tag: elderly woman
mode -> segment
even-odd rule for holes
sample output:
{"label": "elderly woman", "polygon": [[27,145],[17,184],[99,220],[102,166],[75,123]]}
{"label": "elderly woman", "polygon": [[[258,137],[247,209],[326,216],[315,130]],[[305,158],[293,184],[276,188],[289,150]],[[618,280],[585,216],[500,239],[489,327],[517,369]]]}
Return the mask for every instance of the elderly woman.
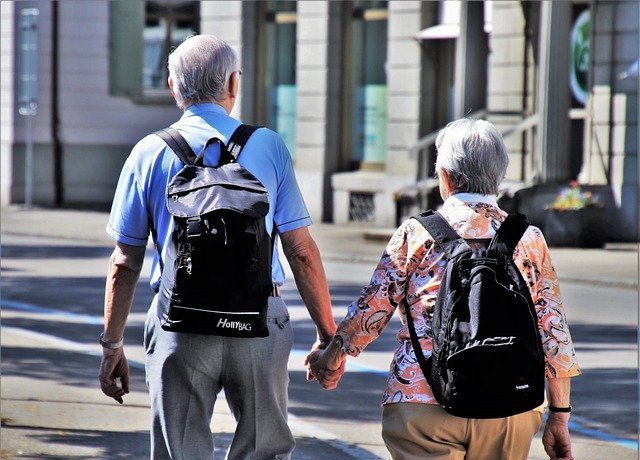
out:
{"label": "elderly woman", "polygon": [[[382,436],[394,459],[465,459],[469,460],[526,459],[533,438],[543,419],[543,407],[503,418],[470,419],[449,415],[438,403],[416,360],[409,334],[404,309],[399,309],[402,325],[397,337],[400,344],[394,355],[383,399]],[[416,329],[430,331],[434,306],[444,269],[443,252],[425,228],[416,219],[408,219],[397,230],[389,242],[369,284],[358,299],[351,304],[332,341],[325,350],[312,352],[307,358],[311,374],[327,389],[335,389],[343,372],[346,355],[357,356],[379,335],[405,297]],[[460,119],[447,125],[438,135],[436,169],[444,205],[439,212],[463,239],[491,239],[507,216],[497,205],[496,194],[508,167],[508,155],[501,135],[491,123],[482,120]],[[537,313],[539,330],[545,355],[547,397],[550,410],[543,437],[544,448],[551,458],[571,459],[571,449],[568,427],[570,412],[570,378],[580,373],[566,321],[557,278],[544,237],[538,228],[529,226],[514,251],[513,260],[527,283]],[[431,348],[431,336],[421,338],[422,349],[428,358]]]}

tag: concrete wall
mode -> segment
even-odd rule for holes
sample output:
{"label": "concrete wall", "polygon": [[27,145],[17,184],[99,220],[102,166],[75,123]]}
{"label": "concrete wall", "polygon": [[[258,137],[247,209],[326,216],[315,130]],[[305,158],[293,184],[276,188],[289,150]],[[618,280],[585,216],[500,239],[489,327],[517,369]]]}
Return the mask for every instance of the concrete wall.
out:
{"label": "concrete wall", "polygon": [[63,130],[61,134],[63,143],[72,145],[85,144],[124,145],[136,143],[141,137],[174,121],[180,114],[180,110],[176,107],[168,93],[165,102],[145,105],[134,103],[126,97],[114,97],[109,94],[109,2],[88,2],[81,0],[60,2],[60,73],[60,100]]}
{"label": "concrete wall", "polygon": [[[492,3],[492,13],[491,32],[489,36],[489,48],[487,86],[487,110],[497,112],[524,112],[524,106],[526,61],[525,52],[525,17],[520,1],[501,1]],[[521,135],[506,137],[505,142],[509,151],[510,161],[506,179],[516,181],[522,179],[522,161],[523,149]],[[515,115],[493,115],[487,118],[500,130],[504,130],[520,121],[522,117]]]}
{"label": "concrete wall", "polygon": [[[165,103],[144,105],[134,103],[126,97],[114,97],[109,94],[109,2],[89,2],[74,0],[60,3],[60,84],[59,93],[62,131],[60,135],[64,148],[64,167],[65,201],[70,202],[110,202],[121,165],[133,145],[145,135],[173,122],[181,113],[168,96]],[[77,165],[85,163],[102,167],[83,169],[93,173],[89,182],[83,175],[72,174]]]}
{"label": "concrete wall", "polygon": [[[236,51],[240,60],[240,69],[246,70],[245,74],[251,75],[251,62],[243,62],[243,8],[242,1],[234,0],[223,1],[217,0],[215,1],[206,1],[200,3],[201,24],[201,33],[215,35],[224,40]],[[232,113],[235,118],[241,118],[244,98],[246,94],[246,89],[244,83],[245,77],[243,76],[240,81],[240,93]]]}
{"label": "concrete wall", "polygon": [[417,157],[410,157],[409,150],[419,138],[422,90],[421,79],[422,50],[414,37],[422,28],[422,1],[404,1],[400,2],[389,2],[387,61],[388,107],[387,152],[385,192],[376,203],[376,224],[393,227],[396,223],[394,194],[401,188],[415,182],[417,170]]}
{"label": "concrete wall", "polygon": [[325,207],[327,197],[325,193],[326,181],[327,131],[327,105],[341,103],[336,99],[328,100],[329,55],[330,51],[329,36],[330,5],[328,1],[315,1],[311,2],[297,2],[297,40],[296,55],[297,112],[296,173],[304,197],[313,220],[317,222],[321,221],[326,212]]}
{"label": "concrete wall", "polygon": [[589,106],[588,129],[582,180],[594,184],[606,184],[608,173],[614,198],[619,211],[619,223],[615,237],[622,239],[637,239],[638,227],[638,77],[622,78],[622,73],[635,62],[640,54],[638,37],[640,33],[638,22],[640,6],[637,1],[609,1],[596,3],[592,23],[593,28],[592,63],[592,88]]}
{"label": "concrete wall", "polygon": [[386,168],[388,175],[404,177],[408,183],[415,179],[416,169],[416,160],[409,157],[408,149],[415,144],[419,136],[421,93],[421,49],[414,37],[421,29],[421,1],[404,1],[402,2],[389,2],[387,62],[388,108],[388,130],[387,135],[388,149]]}
{"label": "concrete wall", "polygon": [[[60,129],[58,133],[62,144],[62,158],[64,199],[65,203],[110,203],[121,166],[133,145],[147,134],[174,121],[181,114],[169,97],[161,104],[136,104],[126,97],[114,97],[109,94],[109,3],[105,1],[90,2],[71,0],[59,3],[59,83],[58,92],[60,116]],[[33,2],[40,10],[39,108],[35,118],[35,176],[34,201],[38,204],[51,204],[54,196],[53,167],[51,140],[51,104],[52,98],[51,77],[51,4],[44,2]],[[19,202],[23,196],[23,164],[21,153],[24,149],[24,117],[17,117],[14,158],[12,193]],[[27,7],[30,2],[21,2],[20,7]]]}

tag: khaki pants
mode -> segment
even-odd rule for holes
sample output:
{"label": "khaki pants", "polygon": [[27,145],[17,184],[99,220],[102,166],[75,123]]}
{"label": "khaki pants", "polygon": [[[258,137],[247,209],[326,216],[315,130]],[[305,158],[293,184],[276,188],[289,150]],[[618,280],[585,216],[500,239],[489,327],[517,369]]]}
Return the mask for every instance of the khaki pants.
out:
{"label": "khaki pants", "polygon": [[470,419],[453,416],[447,413],[438,405],[418,403],[395,403],[385,405],[383,409],[383,422],[382,433],[384,441],[394,460],[454,459],[475,460],[526,460],[532,440],[542,423],[542,412],[530,411],[506,418],[492,419]]}

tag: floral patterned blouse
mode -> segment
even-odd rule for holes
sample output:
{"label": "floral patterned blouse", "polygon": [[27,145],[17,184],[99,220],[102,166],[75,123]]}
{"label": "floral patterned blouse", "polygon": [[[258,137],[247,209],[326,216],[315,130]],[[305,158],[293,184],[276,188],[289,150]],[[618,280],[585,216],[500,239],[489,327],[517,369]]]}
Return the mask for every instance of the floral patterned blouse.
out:
{"label": "floral patterned blouse", "polygon": [[[445,262],[433,239],[420,223],[414,219],[407,219],[394,233],[373,274],[369,284],[349,307],[347,315],[338,327],[337,334],[343,339],[343,352],[356,357],[365,347],[379,336],[403,300],[409,305],[411,314],[426,357],[431,354],[431,320]],[[581,374],[566,321],[558,281],[544,237],[538,228],[530,226],[514,251],[514,261],[528,283],[537,313],[541,338],[546,359],[546,378],[574,377]],[[411,344],[403,307],[398,309],[403,324],[397,335],[399,346],[394,354],[382,403],[411,402],[437,404],[432,392],[417,363]],[[461,192],[448,198],[440,212],[464,239],[490,239],[508,214],[500,210],[494,197]]]}

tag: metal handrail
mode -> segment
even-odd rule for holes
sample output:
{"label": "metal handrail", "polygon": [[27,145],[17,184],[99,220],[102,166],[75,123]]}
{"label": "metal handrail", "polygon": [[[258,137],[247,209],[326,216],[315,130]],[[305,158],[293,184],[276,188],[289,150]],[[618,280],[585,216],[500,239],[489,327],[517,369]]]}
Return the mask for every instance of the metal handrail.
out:
{"label": "metal handrail", "polygon": [[[418,157],[418,165],[416,179],[417,183],[427,179],[427,174],[423,174],[426,172],[429,153],[428,149],[434,145],[437,138],[438,134],[443,127],[441,127],[418,140],[418,142],[409,149],[410,158],[415,158],[416,154]],[[484,117],[487,113],[486,109],[480,109],[480,110],[473,112],[467,116],[467,118],[478,119]],[[422,155],[423,151],[426,155]]]}
{"label": "metal handrail", "polygon": [[[410,158],[414,158],[418,155],[418,165],[416,179],[416,183],[421,183],[428,179],[426,172],[427,166],[429,159],[429,149],[435,144],[438,134],[443,128],[439,128],[418,140],[414,145],[409,148],[409,152]],[[506,130],[502,134],[504,139],[523,133],[538,126],[540,122],[540,115],[536,113],[525,118],[514,126]],[[468,115],[468,118],[477,119],[481,118],[487,115],[499,115],[503,112],[494,112],[481,109]],[[522,166],[524,169],[524,162]],[[512,113],[507,114],[512,115]]]}
{"label": "metal handrail", "polygon": [[506,130],[502,133],[503,139],[510,137],[517,134],[520,134],[528,130],[538,126],[540,121],[540,117],[538,113],[534,113],[536,114],[531,115],[524,119],[516,125]]}
{"label": "metal handrail", "polygon": [[[441,127],[418,140],[418,142],[409,149],[410,157],[414,159],[414,154],[418,153],[421,150],[430,147],[435,144],[438,133],[445,127]],[[486,109],[482,109],[468,115],[467,118],[477,119],[481,118],[487,114]]]}

